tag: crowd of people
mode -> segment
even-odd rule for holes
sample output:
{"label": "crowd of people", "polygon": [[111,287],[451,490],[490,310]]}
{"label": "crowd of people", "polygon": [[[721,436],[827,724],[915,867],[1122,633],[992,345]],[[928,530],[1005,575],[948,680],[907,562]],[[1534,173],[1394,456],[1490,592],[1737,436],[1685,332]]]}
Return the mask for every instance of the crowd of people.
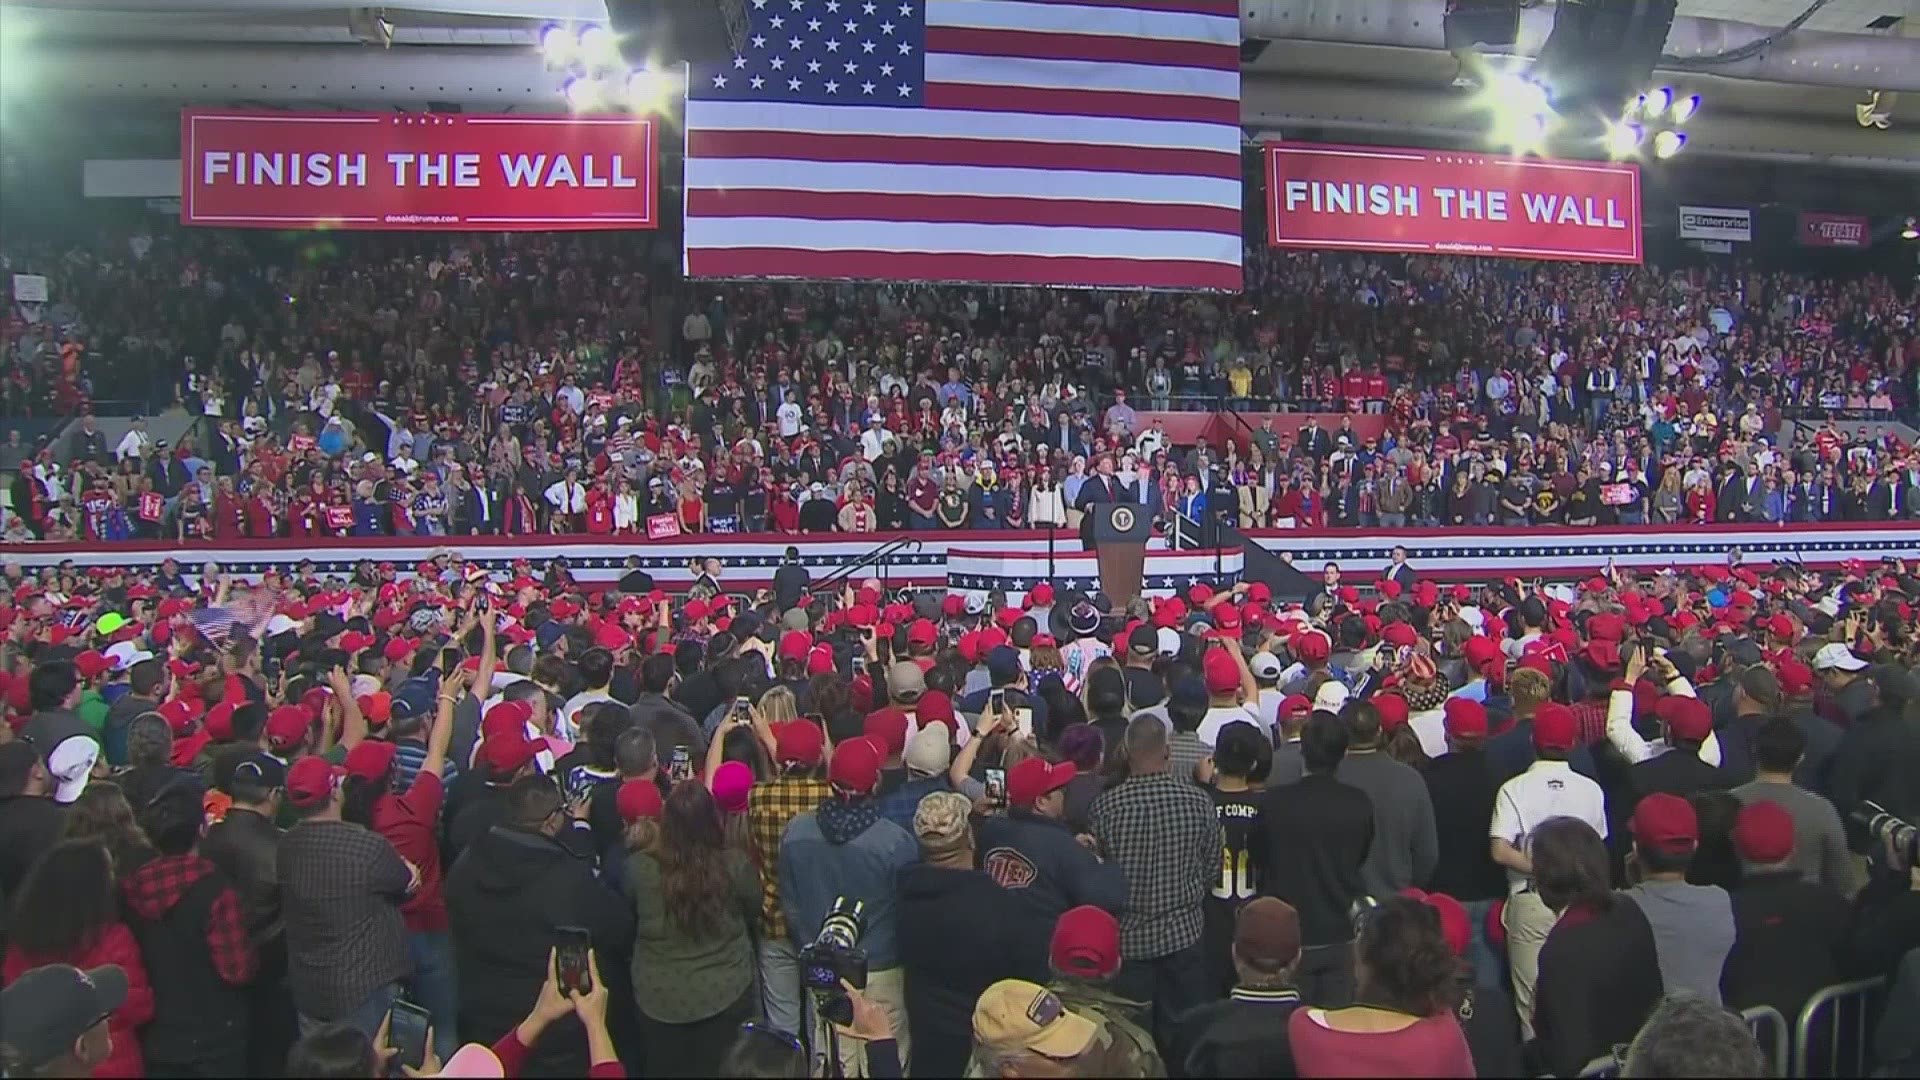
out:
{"label": "crowd of people", "polygon": [[[1250,252],[1246,292],[1230,297],[1013,289],[783,284],[667,287],[618,239],[568,236],[263,238],[240,233],[182,231],[118,238],[110,250],[9,253],[8,266],[48,273],[56,302],[8,324],[0,384],[7,416],[73,415],[166,373],[157,401],[204,419],[171,446],[139,425],[111,441],[89,420],[60,440],[0,432],[0,467],[9,470],[7,541],[646,533],[651,522],[683,532],[752,533],[1071,527],[1094,501],[1135,500],[1165,518],[1214,512],[1245,528],[1753,523],[1902,520],[1920,516],[1920,457],[1881,421],[1913,417],[1920,400],[1920,290],[1882,278],[1819,279],[1744,266],[1669,270],[1471,259]],[[1299,429],[1248,419],[1221,445],[1176,445],[1152,413],[1173,409],[1346,414]]]}
{"label": "crowd of people", "polygon": [[1412,573],[1358,582],[1331,565],[1299,604],[1254,583],[1134,600],[1041,584],[1022,599],[885,591],[873,580],[819,591],[796,564],[754,595],[581,590],[556,566],[492,575],[449,554],[401,573],[368,564],[346,579],[6,566],[0,606],[0,888],[6,904],[0,1058],[10,1076],[768,1076],[1571,1076],[1617,1050],[1626,1075],[1765,1076],[1771,1064],[1734,1010],[1766,1005],[1791,1020],[1820,988],[1852,977],[1887,976],[1887,1002],[1850,1059],[1897,1074],[1920,1065],[1920,874],[1912,823],[1920,820],[1920,576],[1899,559],[1822,571],[1739,562],[1552,585],[1500,577],[1446,588]]}

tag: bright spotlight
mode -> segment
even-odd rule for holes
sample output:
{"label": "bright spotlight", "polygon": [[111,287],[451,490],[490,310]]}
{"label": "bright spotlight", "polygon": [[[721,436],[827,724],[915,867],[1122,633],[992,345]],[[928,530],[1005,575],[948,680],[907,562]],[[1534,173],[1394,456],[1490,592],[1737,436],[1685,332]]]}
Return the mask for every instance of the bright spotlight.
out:
{"label": "bright spotlight", "polygon": [[1660,159],[1671,158],[1682,150],[1687,142],[1687,135],[1683,132],[1668,130],[1660,132],[1655,136],[1653,144],[1655,156]]}
{"label": "bright spotlight", "polygon": [[667,111],[676,88],[676,79],[670,73],[649,68],[635,69],[628,77],[625,87],[625,98],[629,109],[636,114],[649,114]]}
{"label": "bright spotlight", "polygon": [[1701,98],[1698,93],[1677,99],[1672,105],[1671,112],[1674,123],[1685,123],[1698,113],[1701,103]]}
{"label": "bright spotlight", "polygon": [[1645,135],[1644,129],[1640,124],[1627,122],[1608,125],[1605,143],[1609,155],[1614,158],[1628,158],[1637,153]]}
{"label": "bright spotlight", "polygon": [[579,48],[578,38],[570,27],[560,24],[548,24],[539,33],[539,48],[548,66],[555,68],[565,68],[574,60]]}
{"label": "bright spotlight", "polygon": [[562,93],[573,112],[588,112],[598,107],[601,102],[601,86],[597,80],[584,77],[569,78],[563,85]]}
{"label": "bright spotlight", "polygon": [[588,27],[580,33],[580,46],[581,58],[591,70],[608,70],[620,67],[622,63],[618,39],[609,28],[595,24]]}
{"label": "bright spotlight", "polygon": [[1900,235],[1904,239],[1909,241],[1920,239],[1920,219],[1910,217],[1906,219]]}
{"label": "bright spotlight", "polygon": [[1645,106],[1648,117],[1657,117],[1666,112],[1673,103],[1675,93],[1671,87],[1662,87],[1645,95]]}

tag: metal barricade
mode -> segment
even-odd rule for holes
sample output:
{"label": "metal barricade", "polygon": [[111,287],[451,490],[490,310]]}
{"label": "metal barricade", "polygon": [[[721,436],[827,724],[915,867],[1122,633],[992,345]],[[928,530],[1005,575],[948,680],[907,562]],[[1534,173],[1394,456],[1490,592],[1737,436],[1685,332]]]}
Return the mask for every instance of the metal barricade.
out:
{"label": "metal barricade", "polygon": [[1789,1025],[1778,1010],[1770,1006],[1755,1006],[1742,1011],[1740,1015],[1749,1027],[1767,1060],[1768,1077],[1786,1077],[1789,1064]]}
{"label": "metal barricade", "polygon": [[[1792,1042],[1793,1048],[1791,1076],[1795,1078],[1853,1076],[1865,1075],[1870,1064],[1871,1026],[1878,999],[1886,990],[1887,981],[1883,976],[1827,986],[1810,997],[1796,1020]],[[1817,1048],[1825,1053],[1825,1069],[1817,1073],[1810,1070],[1815,1062]]]}

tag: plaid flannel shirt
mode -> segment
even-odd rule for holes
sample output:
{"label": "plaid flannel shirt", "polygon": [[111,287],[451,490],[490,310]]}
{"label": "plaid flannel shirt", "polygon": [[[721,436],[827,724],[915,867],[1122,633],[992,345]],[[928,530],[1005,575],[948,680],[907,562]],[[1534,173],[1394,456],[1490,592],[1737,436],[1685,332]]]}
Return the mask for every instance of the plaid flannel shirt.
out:
{"label": "plaid flannel shirt", "polygon": [[1220,876],[1222,833],[1212,798],[1198,785],[1163,771],[1130,778],[1096,798],[1089,821],[1104,858],[1121,866],[1128,884],[1128,905],[1120,920],[1122,953],[1130,959],[1155,959],[1198,943],[1202,934],[1202,900]]}
{"label": "plaid flannel shirt", "polygon": [[789,823],[800,814],[814,811],[832,794],[830,786],[822,779],[805,775],[789,775],[755,785],[750,794],[748,813],[749,830],[755,849],[756,865],[761,867],[763,922],[767,940],[778,941],[787,939],[788,930],[780,896],[778,874],[772,871],[777,864],[782,837]]}

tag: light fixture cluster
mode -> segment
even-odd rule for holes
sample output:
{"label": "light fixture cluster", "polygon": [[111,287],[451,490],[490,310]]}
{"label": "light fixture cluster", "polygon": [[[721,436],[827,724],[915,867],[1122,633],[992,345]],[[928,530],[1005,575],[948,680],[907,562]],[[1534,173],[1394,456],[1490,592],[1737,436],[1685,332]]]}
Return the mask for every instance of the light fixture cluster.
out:
{"label": "light fixture cluster", "polygon": [[1495,145],[1516,154],[1538,153],[1543,150],[1549,136],[1559,124],[1559,117],[1553,106],[1551,91],[1545,84],[1525,73],[1510,69],[1493,69],[1485,73],[1480,84],[1481,105],[1493,115],[1490,137]]}
{"label": "light fixture cluster", "polygon": [[595,23],[580,25],[552,22],[541,29],[538,40],[540,52],[548,68],[569,73],[561,92],[570,110],[576,113],[630,112],[639,116],[666,111],[684,81],[682,75],[650,63],[635,67],[627,64],[619,38],[611,28]]}
{"label": "light fixture cluster", "polygon": [[1609,122],[1603,139],[1609,156],[1618,159],[1638,156],[1645,145],[1650,145],[1654,158],[1664,160],[1674,156],[1687,146],[1688,136],[1682,126],[1697,115],[1702,103],[1700,94],[1679,95],[1671,86],[1637,94],[1626,106],[1620,120]]}

